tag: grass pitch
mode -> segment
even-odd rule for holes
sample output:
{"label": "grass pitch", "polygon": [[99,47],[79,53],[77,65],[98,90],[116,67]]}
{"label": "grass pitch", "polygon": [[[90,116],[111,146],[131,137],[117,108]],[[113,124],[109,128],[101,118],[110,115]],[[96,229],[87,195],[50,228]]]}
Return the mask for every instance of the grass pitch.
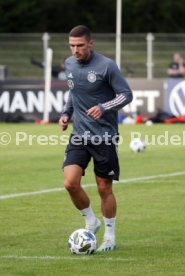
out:
{"label": "grass pitch", "polygon": [[[157,125],[147,126],[143,125],[125,126],[120,125],[120,133],[123,138],[123,143],[119,147],[119,152],[121,172],[120,181],[113,184],[118,206],[116,231],[117,239],[117,249],[111,252],[99,253],[89,256],[72,255],[67,246],[68,237],[76,229],[83,227],[84,223],[83,219],[72,205],[67,193],[63,188],[63,177],[61,167],[63,160],[65,145],[60,145],[58,136],[70,134],[71,127],[66,133],[62,133],[57,124],[46,125],[22,124],[0,124],[0,137],[1,141],[0,150],[0,185],[1,189],[0,206],[1,216],[0,239],[1,248],[0,253],[0,275],[4,276],[37,275],[63,275],[85,275],[130,275],[147,276],[155,275],[159,276],[164,275],[168,276],[185,275],[185,221],[184,217],[185,209],[185,190],[184,186],[185,180],[185,136],[183,124],[171,125]],[[91,203],[97,215],[101,220],[100,202],[95,185],[87,185],[95,183],[92,162],[86,172],[83,182],[91,199]],[[141,134],[141,138],[148,139],[148,146],[144,153],[134,154],[129,148],[129,143],[132,135],[136,135]],[[98,244],[100,244],[103,234],[103,227],[97,235]],[[5,131],[11,138],[9,145],[1,145],[6,141]],[[23,140],[17,144],[17,135]],[[51,140],[50,135],[54,135]]]}

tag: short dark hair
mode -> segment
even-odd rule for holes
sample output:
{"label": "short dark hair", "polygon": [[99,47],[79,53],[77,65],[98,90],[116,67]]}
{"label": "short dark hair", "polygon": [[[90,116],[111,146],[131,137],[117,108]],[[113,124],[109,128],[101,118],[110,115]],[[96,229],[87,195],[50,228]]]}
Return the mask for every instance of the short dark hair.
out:
{"label": "short dark hair", "polygon": [[72,29],[69,34],[70,37],[80,37],[84,36],[88,39],[86,40],[91,40],[91,32],[87,26],[83,25],[78,25]]}

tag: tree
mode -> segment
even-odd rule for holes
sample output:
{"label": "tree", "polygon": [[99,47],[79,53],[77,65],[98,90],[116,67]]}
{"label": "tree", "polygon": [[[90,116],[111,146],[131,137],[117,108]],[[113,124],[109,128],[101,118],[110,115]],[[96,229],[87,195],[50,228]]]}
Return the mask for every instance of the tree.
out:
{"label": "tree", "polygon": [[123,24],[124,32],[141,32],[139,33],[146,32],[166,32],[170,33],[177,32],[184,32],[185,21],[184,10],[184,0],[180,0],[176,1],[172,0],[139,0],[135,1],[131,0],[123,0],[124,3],[123,8]]}
{"label": "tree", "polygon": [[42,31],[57,32],[67,32],[76,25],[81,24],[87,24],[92,31],[101,32],[115,32],[115,18],[116,2],[113,0],[85,0],[87,1],[81,0],[41,0],[43,8],[43,15],[44,19],[40,26]]}
{"label": "tree", "polygon": [[37,21],[41,12],[41,7],[39,7],[37,3],[39,1],[35,0],[18,0],[20,1],[14,0],[1,0],[0,5],[0,32],[12,32],[10,33],[19,32],[23,32],[36,31]]}
{"label": "tree", "polygon": [[[89,26],[92,31],[97,33],[104,32],[115,32],[116,26],[116,0],[35,0],[0,0],[0,32],[61,32],[67,32],[74,26],[78,24],[85,24]],[[136,32],[142,33],[143,32],[184,32],[185,21],[184,10],[184,0],[180,0],[176,1],[172,0],[122,0],[123,4],[123,24],[122,26],[123,32],[131,33]]]}

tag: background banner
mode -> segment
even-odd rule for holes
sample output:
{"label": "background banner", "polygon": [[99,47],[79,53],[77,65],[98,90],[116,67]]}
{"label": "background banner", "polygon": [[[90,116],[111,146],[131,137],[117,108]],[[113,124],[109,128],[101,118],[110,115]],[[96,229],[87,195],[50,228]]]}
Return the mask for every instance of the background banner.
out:
{"label": "background banner", "polygon": [[[41,120],[43,120],[44,102],[44,80],[10,80],[4,82],[0,84],[0,121],[10,121],[17,122]],[[51,91],[49,95],[49,120],[52,121],[58,121],[58,120],[63,109],[64,105],[67,100],[68,91],[68,87],[66,82],[56,81],[52,81],[51,86]]]}
{"label": "background banner", "polygon": [[174,115],[175,116],[179,116],[184,115],[185,117],[185,79],[174,79],[170,78],[172,79],[167,79],[165,83],[165,105],[164,107],[167,112]]}
{"label": "background banner", "polygon": [[[144,79],[127,79],[130,86],[133,91],[134,101],[123,109],[124,114],[134,114],[139,112],[141,114],[150,117],[155,116],[158,110],[163,110],[176,116],[181,115],[185,115],[185,79],[169,79],[165,80],[161,79],[148,80]],[[44,79],[30,80],[21,80],[17,79],[15,80],[7,80],[0,83],[0,121],[13,122],[30,122],[43,119],[44,103]],[[49,120],[57,123],[67,99],[69,91],[66,81],[52,80],[51,85],[51,91],[49,97]]]}

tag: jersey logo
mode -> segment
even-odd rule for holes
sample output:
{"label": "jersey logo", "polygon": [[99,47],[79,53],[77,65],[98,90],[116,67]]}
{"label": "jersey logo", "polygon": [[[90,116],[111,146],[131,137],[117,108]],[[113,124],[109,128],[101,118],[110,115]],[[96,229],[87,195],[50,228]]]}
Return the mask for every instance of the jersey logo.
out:
{"label": "jersey logo", "polygon": [[88,71],[87,79],[90,83],[94,83],[96,80],[96,72],[94,71],[90,71],[89,73]]}
{"label": "jersey logo", "polygon": [[74,87],[74,83],[70,78],[67,82],[70,90],[72,90]]}
{"label": "jersey logo", "polygon": [[68,76],[68,78],[73,78],[73,74],[71,73],[69,73]]}
{"label": "jersey logo", "polygon": [[110,176],[115,174],[113,170],[109,172],[108,175]]}

